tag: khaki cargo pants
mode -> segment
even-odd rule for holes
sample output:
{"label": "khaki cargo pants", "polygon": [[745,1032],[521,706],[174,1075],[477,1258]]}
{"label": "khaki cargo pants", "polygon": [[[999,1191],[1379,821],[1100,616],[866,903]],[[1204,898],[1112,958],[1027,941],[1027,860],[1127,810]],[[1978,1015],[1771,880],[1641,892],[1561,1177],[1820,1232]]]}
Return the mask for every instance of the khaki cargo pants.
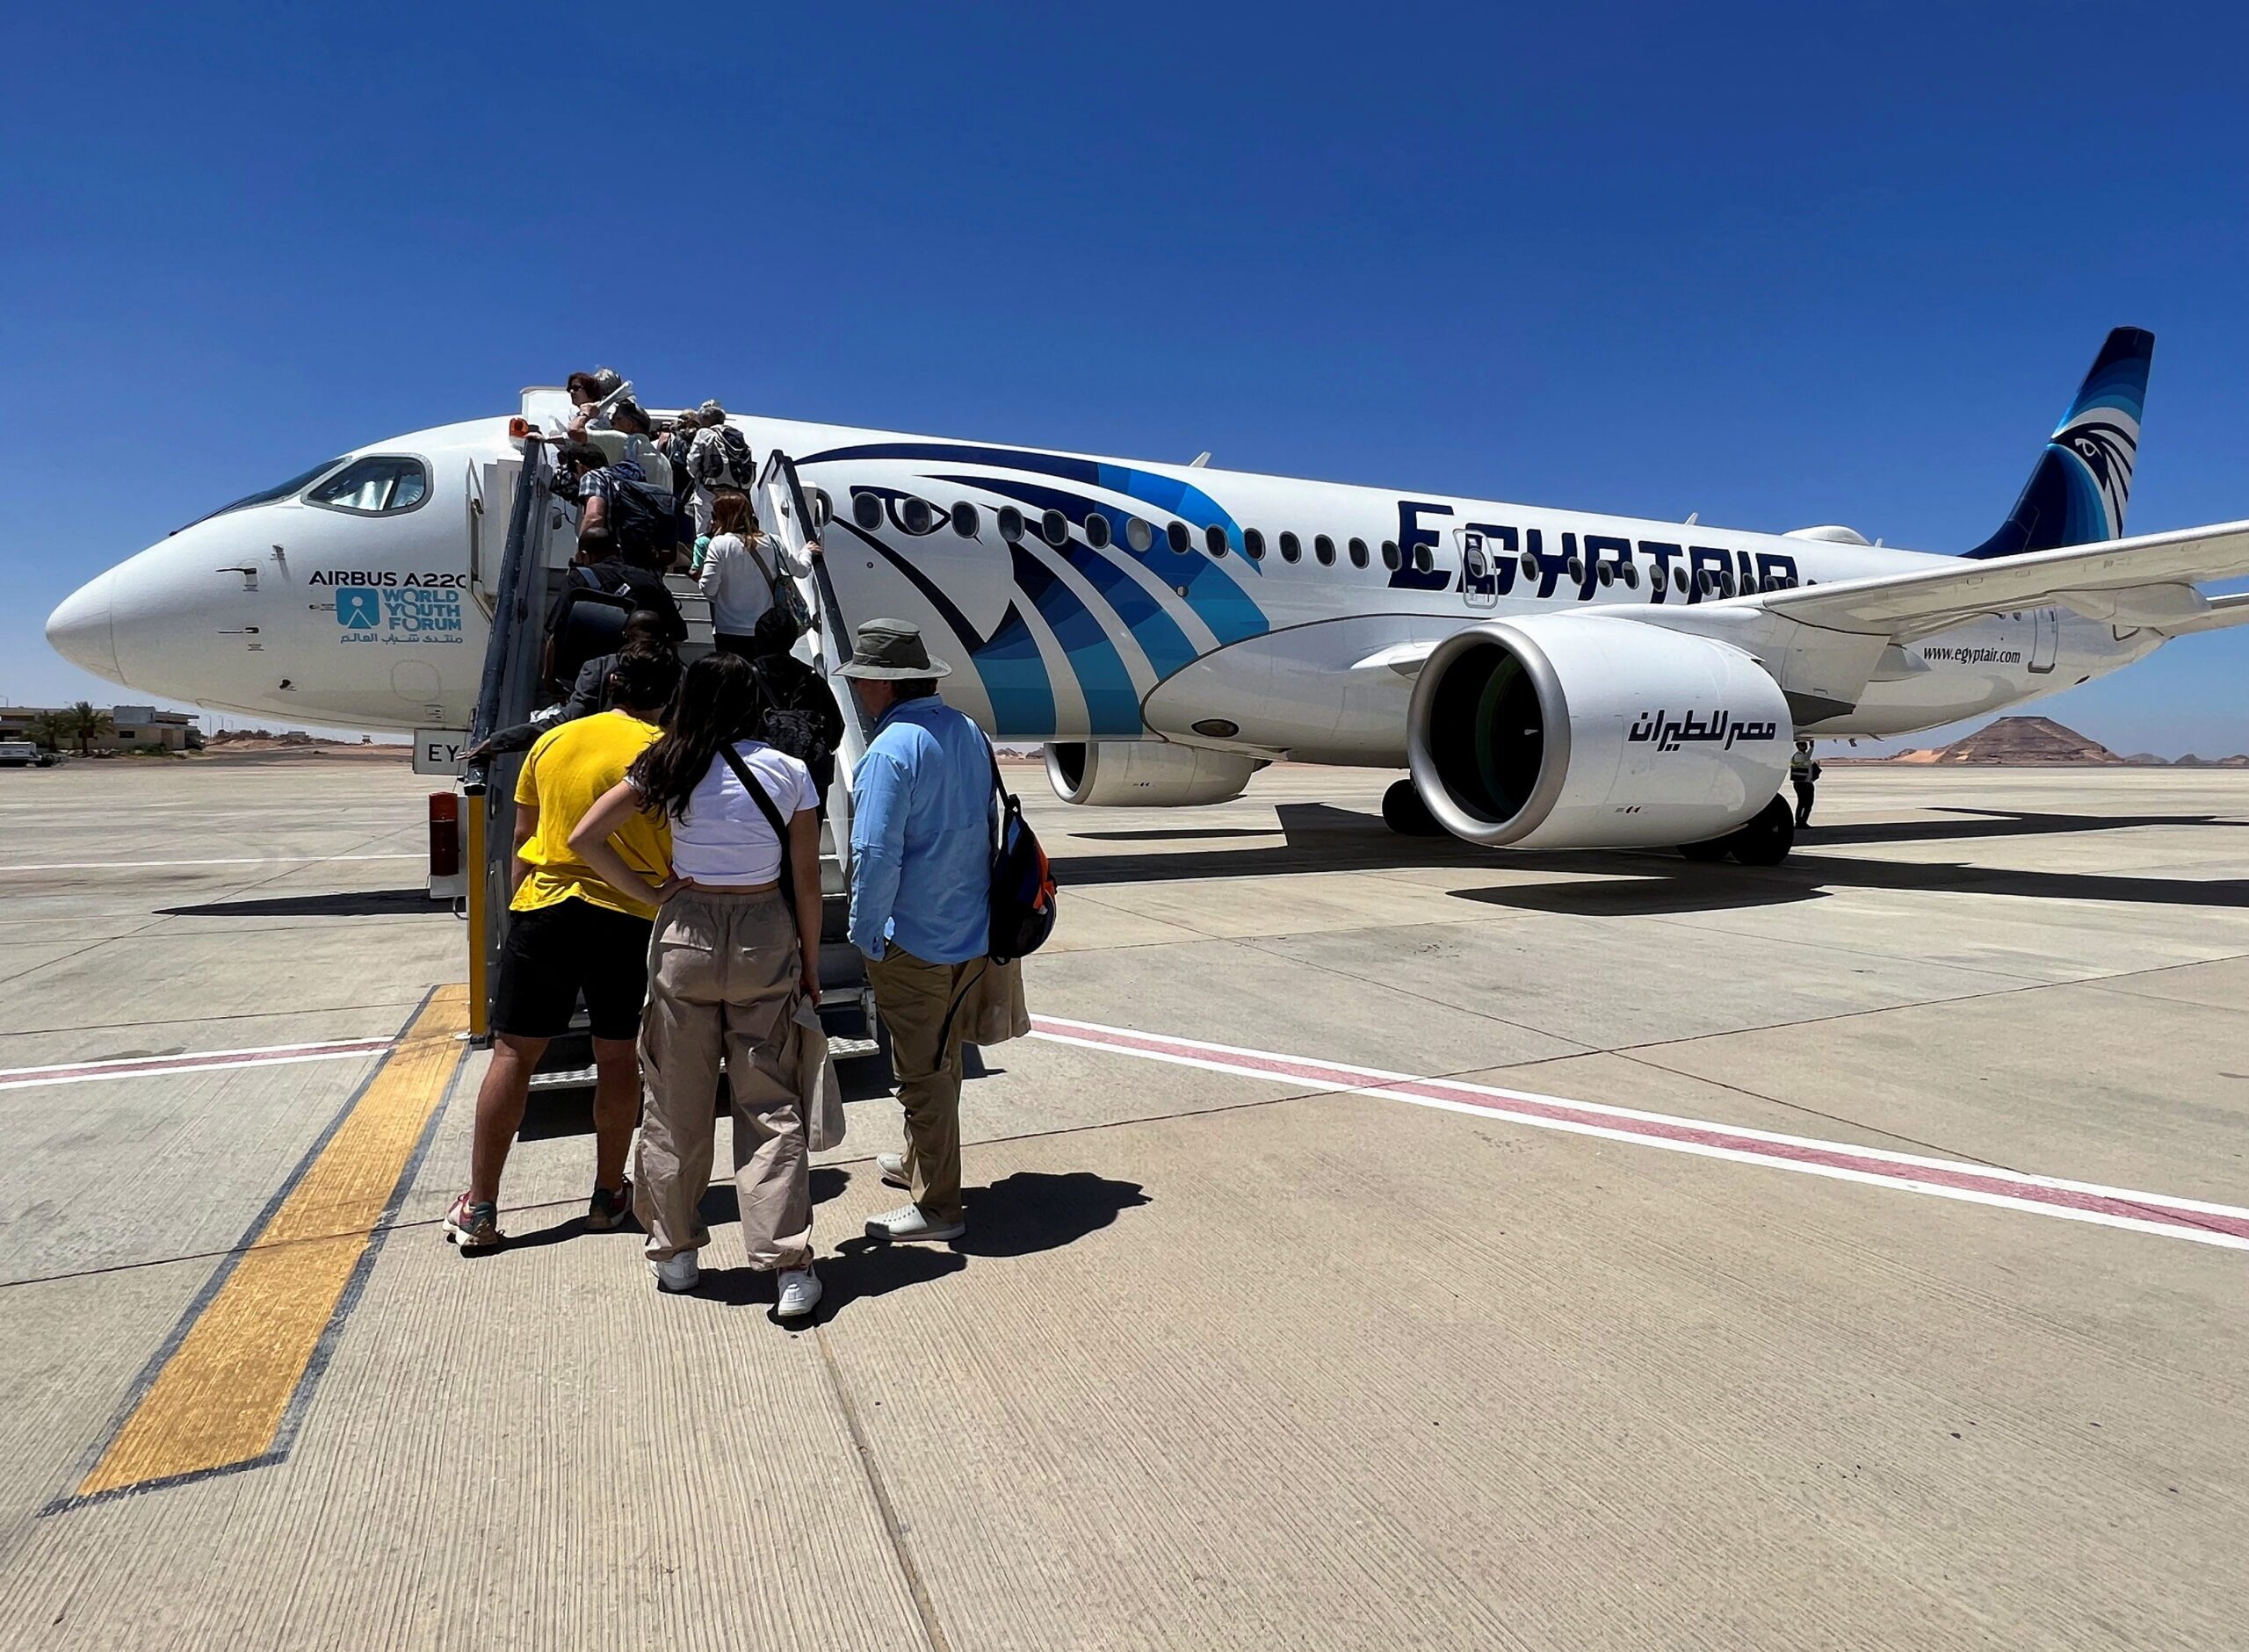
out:
{"label": "khaki cargo pants", "polygon": [[905,1111],[904,1169],[915,1202],[935,1221],[957,1221],[962,1214],[959,1116],[962,1064],[961,1017],[955,1014],[948,1028],[948,1015],[971,976],[985,966],[982,958],[951,966],[924,961],[893,944],[868,967],[878,1012],[890,1035],[898,1098]]}
{"label": "khaki cargo pants", "polygon": [[740,1215],[750,1266],[762,1270],[802,1267],[811,1259],[812,1208],[805,1120],[796,1079],[799,1035],[792,1011],[801,989],[796,927],[777,891],[748,893],[696,889],[674,896],[656,917],[650,948],[651,984],[640,1048],[647,1091],[634,1163],[634,1212],[647,1232],[646,1255],[659,1261],[708,1243],[696,1208],[711,1179],[715,1134],[714,1107],[722,1056],[730,1084]]}

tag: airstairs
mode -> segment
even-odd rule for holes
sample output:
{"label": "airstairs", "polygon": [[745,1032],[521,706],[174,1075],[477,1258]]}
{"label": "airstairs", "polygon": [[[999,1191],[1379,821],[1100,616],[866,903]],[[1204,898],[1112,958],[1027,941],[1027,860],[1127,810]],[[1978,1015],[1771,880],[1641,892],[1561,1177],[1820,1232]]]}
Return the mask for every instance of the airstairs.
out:
{"label": "airstairs", "polygon": [[[553,471],[539,444],[531,444],[515,476],[488,478],[479,500],[513,484],[506,541],[496,567],[472,555],[473,583],[491,619],[491,631],[471,735],[472,746],[497,730],[527,721],[546,698],[541,677],[545,616],[566,574],[575,544],[572,518],[553,492]],[[850,630],[824,567],[815,558],[810,575],[796,582],[815,624],[796,650],[835,694],[845,724],[821,833],[822,929],[820,1014],[838,1061],[875,1056],[879,1049],[871,993],[862,956],[847,939],[852,778],[868,735],[847,683],[834,674],[850,656]],[[523,754],[509,753],[470,768],[463,774],[472,1040],[488,1047],[498,962],[508,924],[514,787]],[[762,525],[799,559],[820,529],[789,458],[776,451],[766,461],[754,500]],[[533,1086],[542,1089],[589,1086],[594,1076],[582,1011],[570,1035],[554,1041]],[[689,575],[666,576],[690,633],[680,652],[691,662],[713,646],[710,606]]]}

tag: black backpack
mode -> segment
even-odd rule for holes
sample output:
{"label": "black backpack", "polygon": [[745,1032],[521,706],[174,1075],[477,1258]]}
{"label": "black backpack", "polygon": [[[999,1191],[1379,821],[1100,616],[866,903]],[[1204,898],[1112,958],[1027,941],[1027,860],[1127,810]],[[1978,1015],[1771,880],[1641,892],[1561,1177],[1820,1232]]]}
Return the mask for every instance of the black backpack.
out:
{"label": "black backpack", "polygon": [[721,425],[717,429],[735,486],[746,493],[754,488],[756,473],[750,448],[742,434],[729,425]]}
{"label": "black backpack", "polygon": [[1018,798],[1006,790],[997,761],[996,748],[989,746],[992,781],[1001,805],[997,838],[992,862],[987,956],[994,963],[1009,963],[1040,949],[1052,931],[1057,919],[1057,887],[1049,859],[1031,826],[1023,819]]}
{"label": "black backpack", "polygon": [[676,545],[676,508],[673,497],[653,484],[612,474],[608,496],[608,517],[618,549],[629,559],[646,561],[660,552],[669,553]]}
{"label": "black backpack", "polygon": [[819,718],[812,711],[784,706],[767,682],[763,667],[753,660],[752,670],[761,702],[762,735],[764,743],[795,758],[816,773],[831,753],[821,731]]}

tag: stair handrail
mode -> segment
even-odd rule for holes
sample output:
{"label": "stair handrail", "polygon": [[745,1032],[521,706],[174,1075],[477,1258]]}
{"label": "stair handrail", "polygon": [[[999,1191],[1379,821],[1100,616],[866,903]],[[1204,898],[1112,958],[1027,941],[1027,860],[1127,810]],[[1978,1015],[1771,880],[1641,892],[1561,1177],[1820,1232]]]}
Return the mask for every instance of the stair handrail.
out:
{"label": "stair handrail", "polygon": [[850,867],[851,780],[866,748],[870,733],[848,681],[836,675],[853,654],[850,635],[823,557],[809,557],[805,547],[821,527],[810,508],[792,460],[777,447],[770,451],[761,473],[756,502],[763,526],[788,552],[792,562],[808,565],[807,574],[792,576],[814,621],[807,638],[814,656],[810,661],[839,705],[844,729],[828,799],[828,819],[838,862],[848,884]]}

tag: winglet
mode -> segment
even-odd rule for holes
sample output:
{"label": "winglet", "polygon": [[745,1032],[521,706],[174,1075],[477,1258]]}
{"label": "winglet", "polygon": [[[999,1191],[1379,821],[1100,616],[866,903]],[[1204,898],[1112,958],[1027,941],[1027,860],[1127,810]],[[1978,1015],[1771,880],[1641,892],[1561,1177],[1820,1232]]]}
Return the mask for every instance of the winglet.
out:
{"label": "winglet", "polygon": [[2113,329],[2065,415],[2043,451],[2013,511],[1992,537],[1965,553],[1972,559],[1992,559],[2122,537],[2154,341],[2152,333],[2134,327]]}

